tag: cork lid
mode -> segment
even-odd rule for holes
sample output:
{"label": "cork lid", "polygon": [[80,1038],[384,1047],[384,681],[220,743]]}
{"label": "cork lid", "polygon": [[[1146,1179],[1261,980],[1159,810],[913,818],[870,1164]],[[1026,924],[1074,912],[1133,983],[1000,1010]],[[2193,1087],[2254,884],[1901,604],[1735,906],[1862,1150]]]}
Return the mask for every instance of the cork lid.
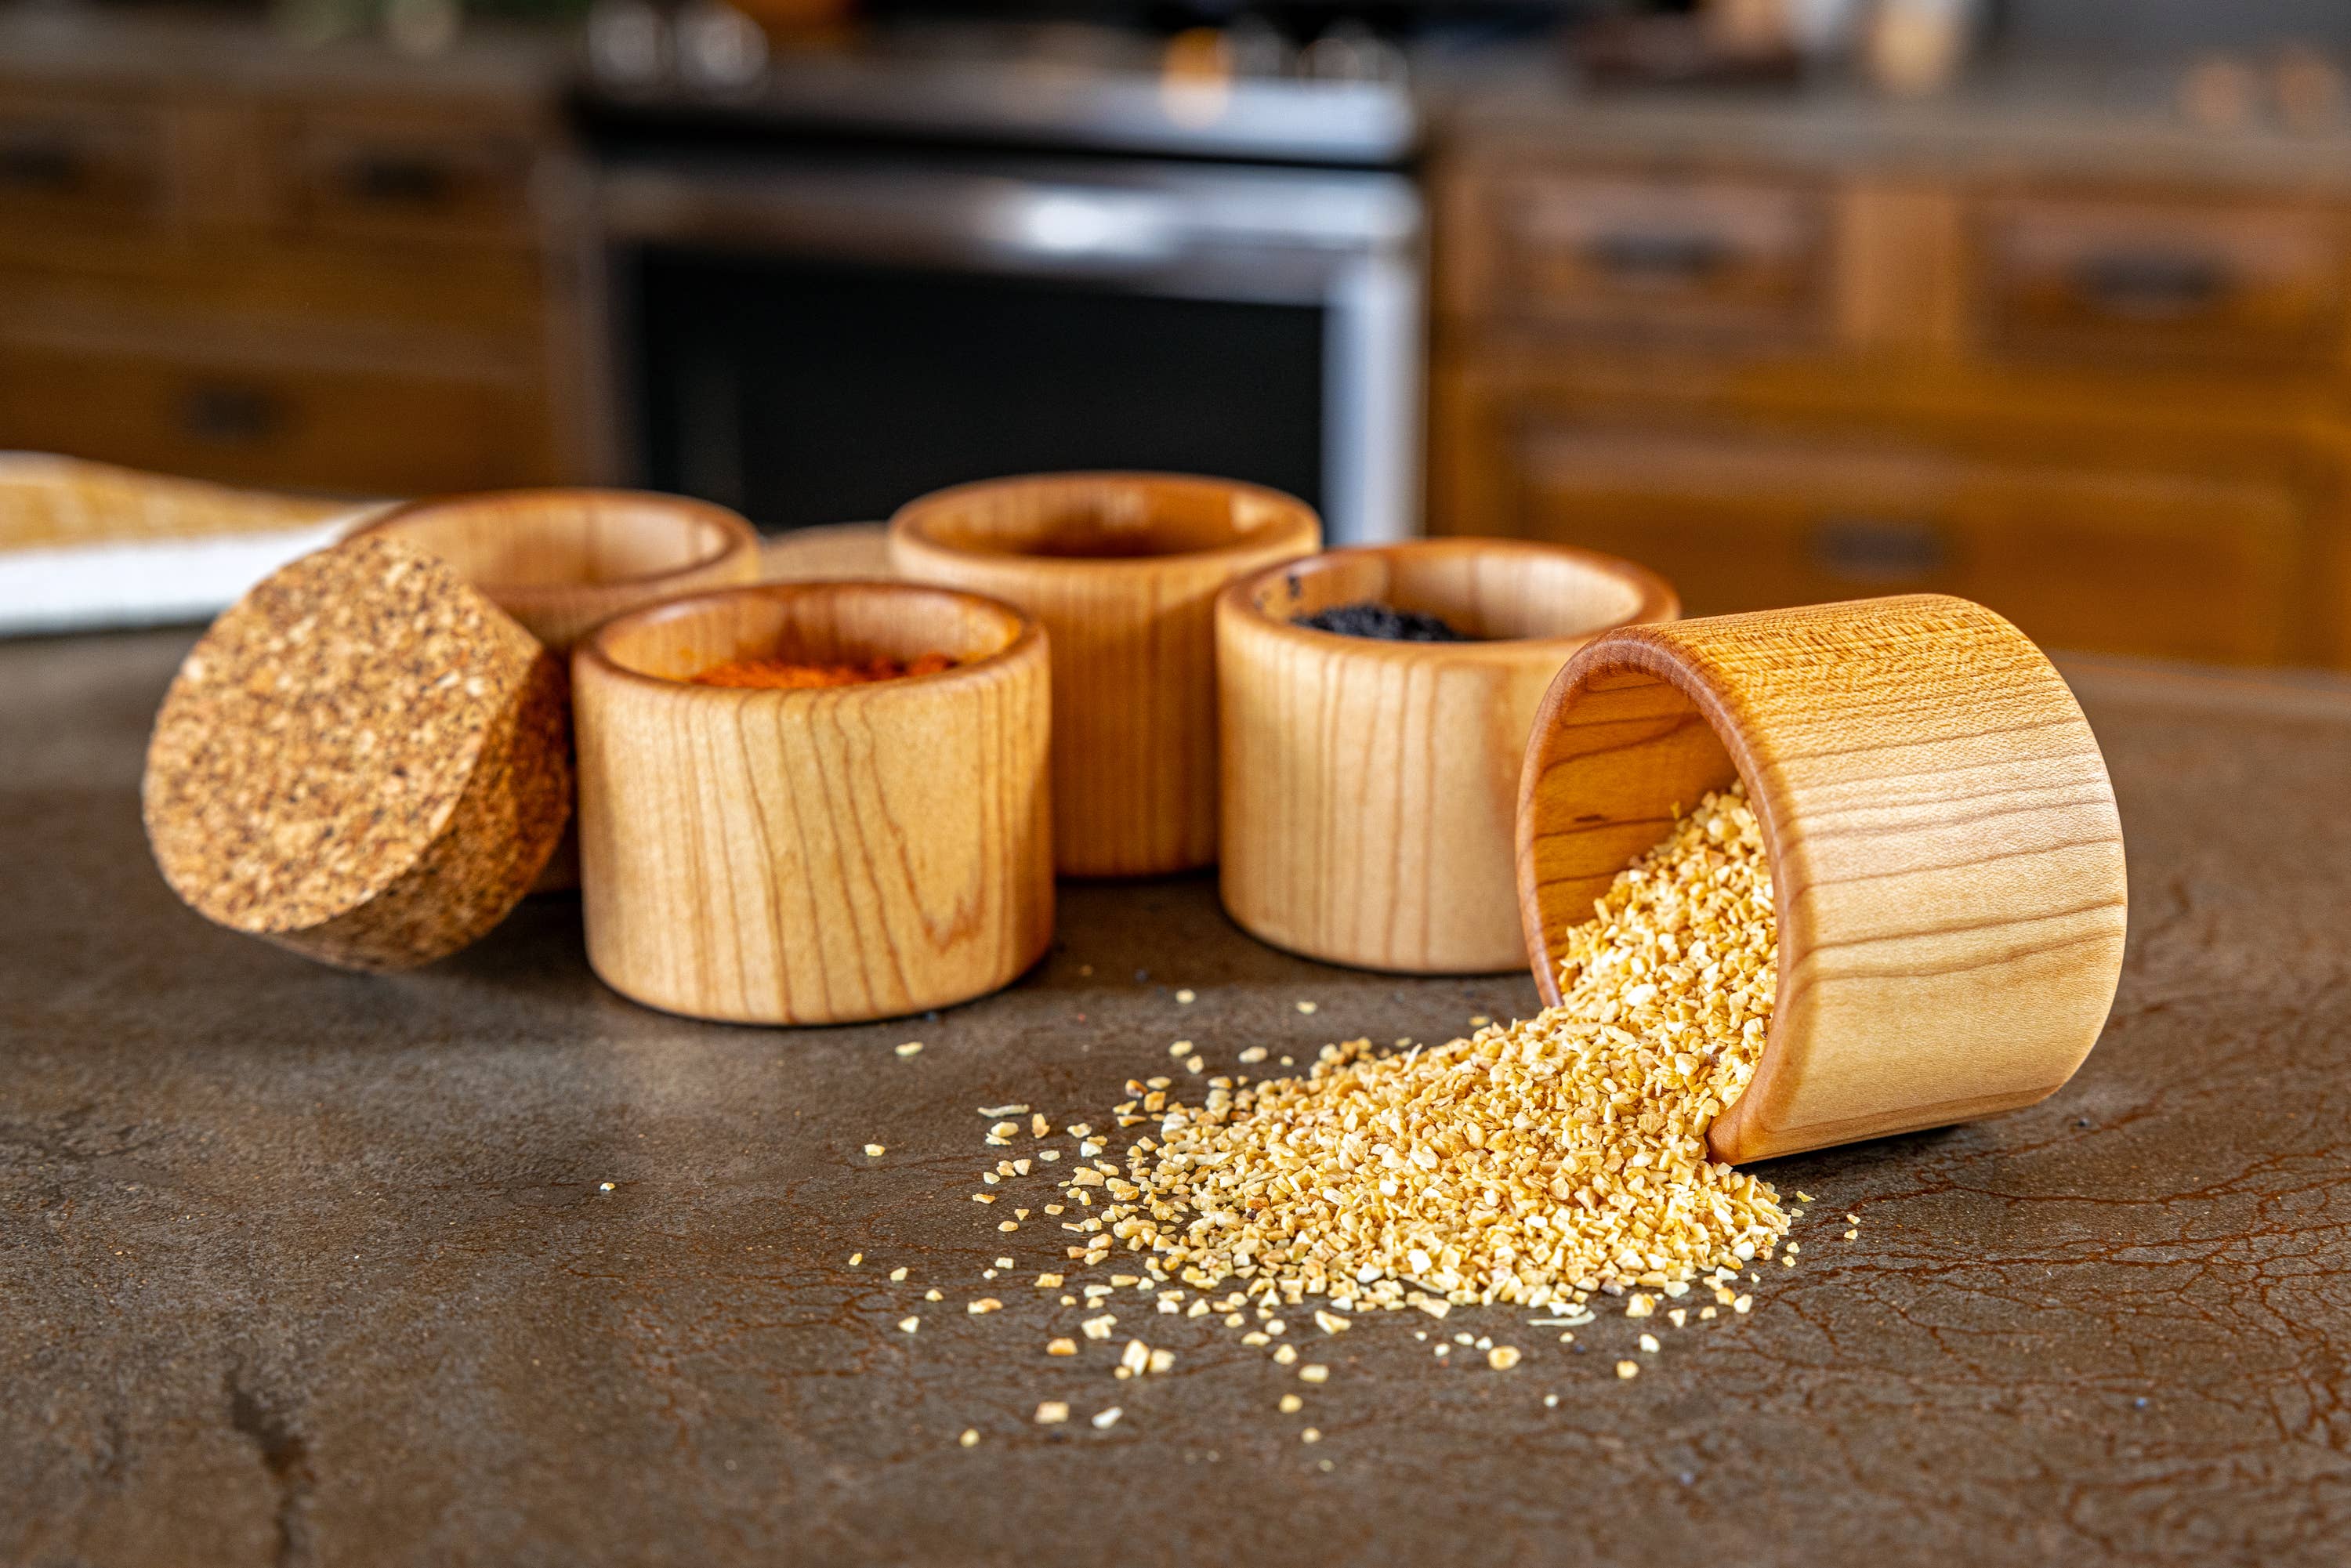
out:
{"label": "cork lid", "polygon": [[160,868],[175,893],[207,918],[340,966],[391,969],[430,962],[475,940],[503,918],[528,890],[561,835],[571,799],[562,673],[553,655],[440,559],[392,537],[363,536],[297,561],[266,579],[216,621],[182,664],[156,719],[142,790],[145,824]]}

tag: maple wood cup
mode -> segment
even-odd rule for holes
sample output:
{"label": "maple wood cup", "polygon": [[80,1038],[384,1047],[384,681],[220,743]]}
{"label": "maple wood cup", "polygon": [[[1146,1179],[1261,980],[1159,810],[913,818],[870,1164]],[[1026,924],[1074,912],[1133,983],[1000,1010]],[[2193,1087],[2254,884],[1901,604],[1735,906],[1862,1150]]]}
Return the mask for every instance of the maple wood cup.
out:
{"label": "maple wood cup", "polygon": [[[1568,547],[1516,539],[1457,538],[1334,550],[1264,571],[1226,590],[1217,604],[1222,739],[1221,897],[1235,921],[1265,942],[1318,958],[1379,970],[1422,974],[1497,972],[1527,963],[1514,887],[1512,826],[1520,768],[1536,708],[1555,673],[1596,632],[1630,622],[1672,619],[1679,601],[1663,578],[1627,560]],[[1414,643],[1333,634],[1294,623],[1322,610],[1368,601],[1435,615],[1477,641]]]}
{"label": "maple wood cup", "polygon": [[[1029,615],[974,594],[891,581],[764,584],[679,599],[614,619],[577,647],[571,665],[579,759],[583,907],[590,967],[618,992],[655,1008],[712,1019],[777,1024],[837,1023],[903,1015],[968,999],[1002,987],[1040,958],[1051,936],[1053,904],[1048,749],[1050,688],[1046,634]],[[948,671],[839,687],[787,691],[694,685],[690,676],[728,660],[766,657],[821,664],[907,661],[935,652],[960,661]]]}

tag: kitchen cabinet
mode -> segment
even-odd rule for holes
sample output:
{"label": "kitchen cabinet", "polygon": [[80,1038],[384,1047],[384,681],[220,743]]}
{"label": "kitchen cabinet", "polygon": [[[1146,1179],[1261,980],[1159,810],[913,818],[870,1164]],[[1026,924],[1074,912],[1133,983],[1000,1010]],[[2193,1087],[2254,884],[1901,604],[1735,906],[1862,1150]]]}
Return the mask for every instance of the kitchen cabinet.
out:
{"label": "kitchen cabinet", "polygon": [[2351,186],[2319,167],[2326,148],[2253,148],[2226,168],[2198,168],[2146,147],[1998,126],[1960,105],[1865,135],[1896,110],[1791,100],[1760,110],[1556,102],[1456,120],[1438,152],[1429,507],[1435,532],[1522,534],[1627,554],[1671,576],[1694,614],[1917,590],[1949,591],[1987,602],[2053,647],[2251,664],[2351,664]]}
{"label": "kitchen cabinet", "polygon": [[557,481],[577,471],[563,357],[574,351],[565,197],[571,177],[554,106],[555,49],[469,49],[434,64],[405,63],[371,44],[294,51],[253,23],[139,16],[43,30],[22,19],[0,24],[0,448],[35,448],[228,482],[365,496],[416,494]]}

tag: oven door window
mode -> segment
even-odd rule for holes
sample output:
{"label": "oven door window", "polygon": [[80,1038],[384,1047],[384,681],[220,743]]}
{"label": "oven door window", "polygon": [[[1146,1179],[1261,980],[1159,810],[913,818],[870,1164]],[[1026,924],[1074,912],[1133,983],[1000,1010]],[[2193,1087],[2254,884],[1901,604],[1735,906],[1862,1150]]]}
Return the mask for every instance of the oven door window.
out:
{"label": "oven door window", "polygon": [[904,501],[942,486],[1010,474],[1053,470],[1126,468],[1191,472],[1255,481],[1323,505],[1325,312],[1321,307],[1174,298],[1081,282],[828,266],[680,250],[647,249],[631,268],[638,368],[637,444],[647,483],[732,506],[768,529],[885,517]]}

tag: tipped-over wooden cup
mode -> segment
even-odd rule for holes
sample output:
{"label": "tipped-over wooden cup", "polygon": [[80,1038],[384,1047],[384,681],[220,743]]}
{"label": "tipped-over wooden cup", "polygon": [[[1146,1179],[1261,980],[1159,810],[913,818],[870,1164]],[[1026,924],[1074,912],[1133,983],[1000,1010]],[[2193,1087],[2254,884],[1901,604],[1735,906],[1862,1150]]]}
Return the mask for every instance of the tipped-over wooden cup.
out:
{"label": "tipped-over wooden cup", "polygon": [[925,497],[899,510],[891,526],[892,559],[903,578],[949,584],[1001,599],[1033,613],[1050,632],[1053,646],[1055,848],[1060,871],[1081,877],[1158,874],[1208,864],[1217,855],[1217,768],[1213,600],[1225,583],[1318,548],[1321,522],[1306,504],[1277,492],[1236,482],[1160,474],[1057,474],[972,484]]}
{"label": "tipped-over wooden cup", "polygon": [[1959,598],[1920,594],[1627,628],[1598,638],[1567,664],[1542,702],[1521,780],[1518,829],[1520,904],[1536,978],[1547,1002],[1559,996],[1554,954],[1565,929],[1591,917],[1594,899],[1706,792],[1743,779],[1770,852],[1780,949],[1774,1016],[1753,1080],[1709,1134],[1716,1157],[1735,1163],[1967,1120],[2040,1101],[2067,1082],[2100,1034],[2117,984],[2126,925],[2124,847],[2114,796],[2096,741],[2063,679],[2030,640],[1990,610]]}
{"label": "tipped-over wooden cup", "polygon": [[[587,488],[542,488],[455,495],[399,504],[359,531],[399,538],[435,554],[556,653],[563,669],[577,641],[616,614],[678,594],[758,581],[761,574],[759,538],[748,522],[732,511],[700,500],[650,492]],[[564,892],[580,885],[577,831],[568,831],[532,891]]]}
{"label": "tipped-over wooden cup", "polygon": [[[1452,538],[1337,550],[1269,570],[1225,590],[1217,603],[1222,758],[1221,892],[1228,913],[1253,936],[1282,948],[1354,967],[1425,975],[1515,969],[1529,961],[1516,910],[1512,821],[1526,744],[1538,704],[1562,664],[1595,634],[1615,625],[1674,618],[1678,600],[1662,578],[1631,562],[1568,547],[1502,538]],[[1339,635],[1294,624],[1298,618],[1365,600],[1437,616],[1475,641],[1413,643]]]}
{"label": "tipped-over wooden cup", "polygon": [[[1048,756],[1050,690],[1046,637],[1028,616],[977,595],[912,585],[852,581],[752,586],[673,601],[611,621],[573,653],[586,948],[595,973],[624,996],[670,1011],[728,1021],[811,1025],[872,1019],[959,1002],[1000,988],[1034,964],[1050,941],[1053,905]],[[935,653],[960,661],[946,672],[820,690],[747,689],[692,684],[690,676],[730,659],[771,657],[830,664]]]}

